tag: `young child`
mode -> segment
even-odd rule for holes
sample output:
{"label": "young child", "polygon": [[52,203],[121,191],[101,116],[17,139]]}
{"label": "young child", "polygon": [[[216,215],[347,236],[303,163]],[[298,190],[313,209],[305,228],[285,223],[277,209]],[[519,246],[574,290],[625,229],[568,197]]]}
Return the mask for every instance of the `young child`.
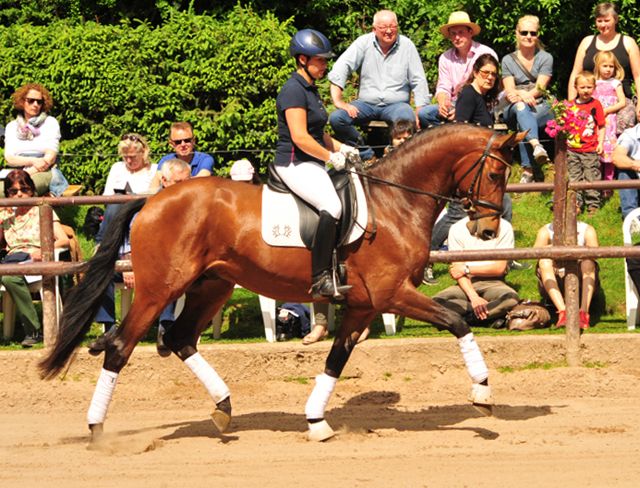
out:
{"label": "young child", "polygon": [[[625,107],[625,98],[621,81],[625,73],[612,51],[601,51],[596,54],[595,59],[596,88],[594,94],[594,98],[601,102],[606,121],[603,151],[599,158],[601,163],[602,180],[613,180],[614,172],[614,166],[612,162],[612,153],[615,148],[617,140],[617,131],[616,112]],[[612,190],[603,190],[602,197],[607,198],[612,197]]]}
{"label": "young child", "polygon": [[[597,181],[601,179],[599,155],[602,154],[605,134],[605,121],[603,108],[601,103],[592,97],[596,87],[596,77],[592,72],[582,71],[575,79],[575,85],[578,95],[569,109],[573,111],[577,117],[582,119],[586,122],[580,127],[576,127],[578,133],[569,137],[567,141],[568,152],[567,157],[567,168],[569,181]],[[600,194],[598,190],[591,189],[585,191],[584,202],[588,210],[588,216],[594,216],[600,206]],[[582,194],[578,192],[578,205],[582,207]]]}
{"label": "young child", "polygon": [[389,133],[390,141],[390,145],[386,147],[384,153],[385,155],[390,152],[393,148],[402,144],[405,140],[414,135],[417,129],[414,121],[406,119],[398,119],[391,125]]}

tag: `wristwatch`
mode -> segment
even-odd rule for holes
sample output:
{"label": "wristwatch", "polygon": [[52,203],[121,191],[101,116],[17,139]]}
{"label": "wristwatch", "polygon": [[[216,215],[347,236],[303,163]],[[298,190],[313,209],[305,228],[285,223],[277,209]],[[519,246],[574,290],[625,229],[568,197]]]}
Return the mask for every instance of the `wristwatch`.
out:
{"label": "wristwatch", "polygon": [[465,274],[467,277],[471,275],[469,266],[465,264],[464,270]]}

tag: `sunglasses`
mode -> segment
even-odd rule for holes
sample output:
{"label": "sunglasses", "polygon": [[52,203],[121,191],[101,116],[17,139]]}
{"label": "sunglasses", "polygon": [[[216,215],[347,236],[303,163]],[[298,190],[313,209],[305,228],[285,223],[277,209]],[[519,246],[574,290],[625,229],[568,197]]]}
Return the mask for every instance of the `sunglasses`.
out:
{"label": "sunglasses", "polygon": [[24,187],[15,188],[11,188],[7,190],[7,193],[11,196],[15,196],[20,192],[24,194],[30,193],[33,190],[28,186],[22,186]]}
{"label": "sunglasses", "polygon": [[132,134],[128,134],[130,135],[123,135],[121,139],[122,140],[129,140],[134,142],[139,141],[141,141],[140,137],[137,136]]}
{"label": "sunglasses", "polygon": [[176,145],[180,145],[184,143],[190,144],[195,139],[192,137],[190,138],[180,139],[170,141],[172,142]]}
{"label": "sunglasses", "polygon": [[524,37],[525,37],[528,35],[532,37],[536,37],[538,36],[538,32],[536,31],[519,31],[520,35]]}
{"label": "sunglasses", "polygon": [[488,78],[490,77],[497,78],[498,74],[497,72],[480,69],[479,72],[484,78]]}
{"label": "sunglasses", "polygon": [[44,100],[42,99],[26,98],[26,102],[27,104],[31,104],[35,103],[39,105],[43,105],[44,104]]}

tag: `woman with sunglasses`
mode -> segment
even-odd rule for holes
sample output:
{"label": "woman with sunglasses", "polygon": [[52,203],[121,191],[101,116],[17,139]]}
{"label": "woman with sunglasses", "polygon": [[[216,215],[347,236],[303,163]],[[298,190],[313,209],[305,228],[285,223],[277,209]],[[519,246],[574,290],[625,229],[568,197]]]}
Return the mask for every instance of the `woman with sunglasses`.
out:
{"label": "woman with sunglasses", "polygon": [[550,106],[539,90],[547,88],[553,72],[553,57],[543,49],[544,47],[539,38],[539,18],[529,15],[519,19],[516,29],[516,51],[502,58],[503,83],[509,103],[504,112],[505,120],[509,127],[520,132],[529,131],[526,137],[526,141],[519,144],[523,174],[520,183],[530,183],[534,181],[532,162],[542,165],[548,160],[548,154],[539,141],[539,132],[545,128],[547,121],[551,120]]}
{"label": "woman with sunglasses", "polygon": [[52,177],[51,168],[56,163],[60,138],[60,128],[56,119],[48,114],[53,105],[52,97],[47,89],[38,83],[32,83],[21,86],[13,95],[13,106],[19,113],[16,119],[7,125],[5,136],[5,159],[9,167],[24,169],[32,178],[36,186],[36,192],[39,196],[48,192]]}
{"label": "woman with sunglasses", "polygon": [[[7,255],[2,263],[16,263],[31,260],[37,261],[41,260],[41,242],[39,212],[38,206],[18,206],[13,208],[3,207],[0,221],[0,240],[5,239],[7,246]],[[3,275],[0,280],[14,301],[25,331],[25,338],[22,343],[22,347],[30,347],[43,341],[41,325],[36,311],[24,276],[13,276]],[[4,196],[13,199],[18,199],[34,197],[36,189],[34,181],[25,170],[14,170],[5,178]],[[69,246],[69,239],[61,225],[55,211],[53,215],[54,247],[60,248]]]}
{"label": "woman with sunglasses", "polygon": [[500,79],[498,60],[491,54],[484,54],[479,57],[474,64],[471,74],[462,87],[456,103],[455,121],[477,124],[492,128],[494,121],[491,113],[496,103],[497,97],[502,89],[502,83]]}

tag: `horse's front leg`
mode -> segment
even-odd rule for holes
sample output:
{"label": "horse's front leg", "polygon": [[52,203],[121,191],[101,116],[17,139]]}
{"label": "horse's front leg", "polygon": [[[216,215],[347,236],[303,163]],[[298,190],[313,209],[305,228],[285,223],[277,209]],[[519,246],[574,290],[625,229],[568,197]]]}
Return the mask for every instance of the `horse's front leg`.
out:
{"label": "horse's front leg", "polygon": [[306,439],[314,441],[323,441],[333,437],[335,433],[324,418],[325,409],[336,386],[338,379],[352,352],[362,332],[375,316],[377,311],[369,309],[354,309],[348,307],[342,320],[341,325],[326,362],[324,373],[316,377],[316,385],[306,405],[305,412],[309,428]]}
{"label": "horse's front leg", "polygon": [[468,372],[473,382],[472,390],[468,399],[475,408],[485,415],[491,415],[492,406],[494,402],[491,389],[488,383],[489,372],[477,343],[469,326],[459,314],[440,305],[417,290],[411,283],[409,281],[396,292],[393,298],[393,304],[389,311],[412,319],[431,323],[441,330],[449,330],[458,340],[462,355]]}

